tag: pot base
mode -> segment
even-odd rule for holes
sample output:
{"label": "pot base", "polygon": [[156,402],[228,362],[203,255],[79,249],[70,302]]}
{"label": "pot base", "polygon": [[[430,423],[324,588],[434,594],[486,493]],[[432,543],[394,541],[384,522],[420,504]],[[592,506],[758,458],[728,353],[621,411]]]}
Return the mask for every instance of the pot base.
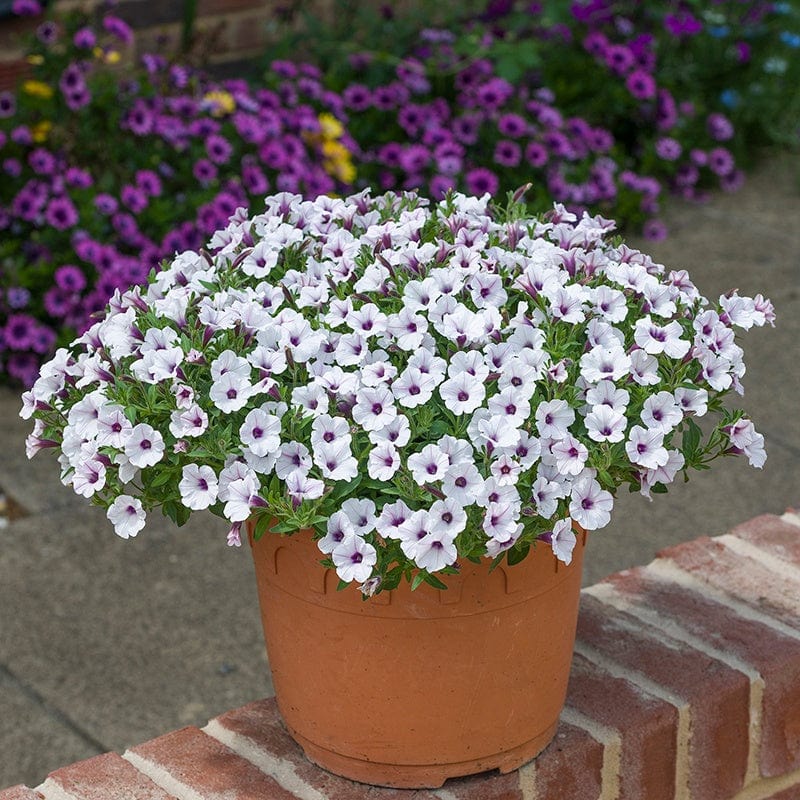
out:
{"label": "pot base", "polygon": [[352,780],[377,786],[402,789],[433,789],[441,787],[448,778],[463,777],[495,769],[502,773],[514,771],[533,759],[548,745],[556,734],[557,722],[536,737],[507,751],[467,761],[447,764],[386,764],[349,757],[316,745],[287,725],[291,736],[299,743],[308,759],[329,772]]}

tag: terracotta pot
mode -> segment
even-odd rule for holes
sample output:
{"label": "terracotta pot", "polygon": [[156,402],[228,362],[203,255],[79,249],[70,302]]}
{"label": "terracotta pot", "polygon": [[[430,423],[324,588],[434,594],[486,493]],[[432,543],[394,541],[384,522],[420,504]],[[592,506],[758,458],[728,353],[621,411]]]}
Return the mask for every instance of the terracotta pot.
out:
{"label": "terracotta pot", "polygon": [[479,565],[464,561],[460,575],[448,577],[448,589],[440,592],[424,584],[413,592],[407,584],[364,601],[355,586],[337,592],[337,576],[318,565],[321,555],[307,530],[289,537],[268,533],[255,543],[251,537],[266,644],[278,706],[288,729],[312,761],[332,772],[364,783],[403,788],[439,787],[448,778],[496,768],[508,773],[535,757],[551,741],[564,702],[575,636],[585,535],[581,532],[571,566],[558,563],[548,545],[537,546],[522,563],[488,572],[488,561]]}

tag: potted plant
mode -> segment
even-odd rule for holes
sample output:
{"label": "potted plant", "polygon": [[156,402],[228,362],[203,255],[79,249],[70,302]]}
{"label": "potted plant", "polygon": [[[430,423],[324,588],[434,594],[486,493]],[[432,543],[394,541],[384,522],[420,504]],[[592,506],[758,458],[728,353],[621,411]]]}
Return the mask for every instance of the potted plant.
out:
{"label": "potted plant", "polygon": [[709,303],[682,270],[668,270],[612,236],[613,222],[584,214],[580,219],[558,204],[544,218],[532,218],[512,198],[503,210],[483,198],[452,194],[434,205],[412,193],[373,197],[366,192],[343,199],[272,195],[259,215],[238,211],[201,252],[183,251],[150,276],[149,286],[114,294],[104,317],[43,367],[20,412],[36,421],[27,452],[56,448],[64,483],[104,508],[119,537],[134,537],[157,508],[181,525],[194,510],[208,509],[229,521],[228,543],[240,545],[246,523],[256,563],[262,615],[278,704],[289,729],[314,761],[349,777],[392,786],[438,786],[448,777],[495,767],[509,771],[533,757],[550,741],[563,703],[575,630],[585,534],[608,524],[616,492],[625,485],[649,495],[721,455],[743,452],[756,468],[765,462],[763,438],[743,414],[722,404],[731,391],[740,391],[745,364],[733,330],[775,321],[770,301],[731,293]]}

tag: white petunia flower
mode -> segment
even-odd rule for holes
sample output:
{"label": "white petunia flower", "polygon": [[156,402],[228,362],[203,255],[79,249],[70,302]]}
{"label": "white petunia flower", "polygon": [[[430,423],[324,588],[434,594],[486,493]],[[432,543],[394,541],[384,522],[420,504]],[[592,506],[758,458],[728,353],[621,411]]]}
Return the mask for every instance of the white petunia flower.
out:
{"label": "white petunia flower", "polygon": [[572,524],[570,519],[564,519],[555,523],[551,536],[551,544],[553,552],[558,559],[567,565],[571,564],[573,551],[577,541],[576,536],[572,528]]}
{"label": "white petunia flower", "polygon": [[457,462],[449,466],[442,480],[442,491],[446,497],[455,500],[463,506],[473,505],[484,487],[484,480],[473,462]]}
{"label": "white petunia flower", "polygon": [[320,468],[323,477],[333,481],[350,481],[358,474],[358,463],[352,454],[349,441],[341,438],[329,444],[325,443],[319,443],[313,447],[313,460]]}
{"label": "white petunia flower", "polygon": [[566,401],[557,399],[540,403],[537,407],[535,413],[535,420],[537,429],[541,437],[548,438],[561,438],[566,435],[569,427],[575,420],[575,411]]}
{"label": "white petunia flower", "polygon": [[675,389],[674,394],[674,398],[677,405],[682,409],[684,414],[693,414],[699,417],[704,415],[707,411],[708,393],[706,389],[691,389],[680,387]]}
{"label": "white petunia flower", "polygon": [[351,439],[349,424],[343,417],[333,417],[323,413],[322,415],[315,417],[312,423],[311,442],[314,447],[321,444],[330,444],[338,440],[346,439],[349,446]]}
{"label": "white petunia flower", "polygon": [[441,480],[444,476],[450,464],[449,456],[434,444],[427,444],[420,452],[410,455],[407,460],[407,465],[416,483],[421,486],[430,483]]}
{"label": "white petunia flower", "polygon": [[688,351],[691,346],[690,342],[681,338],[683,330],[679,322],[675,321],[670,322],[665,326],[660,326],[654,323],[648,314],[644,317],[636,321],[634,331],[634,342],[647,353],[653,355],[663,353],[674,359],[681,359]]}
{"label": "white petunia flower", "polygon": [[518,480],[522,469],[520,463],[515,459],[506,453],[502,453],[497,458],[493,460],[490,469],[492,475],[500,485],[516,484]]}
{"label": "white petunia flower", "polygon": [[393,402],[394,398],[390,390],[383,385],[372,387],[364,387],[358,393],[356,403],[352,411],[354,421],[366,431],[378,431],[390,424],[397,415],[397,410]]}
{"label": "white petunia flower", "polygon": [[387,481],[391,480],[401,465],[401,460],[396,447],[391,442],[385,441],[378,444],[370,451],[367,462],[367,470],[370,477],[376,480]]}
{"label": "white petunia flower", "polygon": [[417,551],[418,543],[427,535],[431,528],[431,523],[428,510],[421,509],[412,512],[402,524],[398,525],[396,529],[401,548],[405,555],[410,559],[414,559]]}
{"label": "white petunia flower", "polygon": [[560,485],[547,479],[545,476],[539,476],[532,485],[531,490],[531,499],[536,509],[537,514],[545,519],[551,518],[556,512],[559,499],[564,496]]}
{"label": "white petunia flower", "polygon": [[281,421],[278,417],[268,413],[260,407],[250,411],[245,418],[239,429],[239,436],[243,446],[257,456],[265,456],[278,450],[280,446]]}
{"label": "white petunia flower", "polygon": [[225,503],[223,511],[225,517],[232,522],[241,522],[247,520],[251,513],[252,498],[258,494],[260,487],[259,481],[253,473],[248,473],[244,477],[235,479],[228,483],[225,489]]}
{"label": "white petunia flower", "polygon": [[309,499],[317,499],[322,496],[325,488],[324,482],[318,479],[311,478],[302,470],[295,470],[288,475],[285,479],[285,484],[287,493],[294,502],[298,504],[304,500]]}
{"label": "white petunia flower", "polygon": [[342,580],[348,582],[365,582],[371,574],[372,569],[377,562],[377,552],[373,546],[358,536],[351,535],[346,537],[331,551],[331,557],[335,566],[338,577]]}
{"label": "white petunia flower", "polygon": [[398,448],[404,447],[410,439],[410,425],[407,417],[399,413],[390,423],[381,429],[368,432],[368,438],[374,444],[388,443],[393,445]]}
{"label": "white petunia flower", "polygon": [[518,428],[526,421],[530,414],[530,404],[524,392],[509,386],[489,398],[487,405],[489,411],[492,416],[499,417],[508,425]]}
{"label": "white petunia flower", "polygon": [[182,478],[178,486],[181,496],[181,500],[186,507],[195,510],[205,509],[216,502],[218,491],[218,482],[216,474],[210,466],[204,465],[188,464],[182,468]]}
{"label": "white petunia flower", "polygon": [[125,441],[132,431],[133,427],[125,415],[122,406],[103,406],[97,419],[96,436],[97,444],[122,449]]}
{"label": "white petunia flower", "polygon": [[665,464],[654,469],[646,469],[640,474],[641,484],[641,494],[650,499],[650,489],[658,483],[666,485],[670,484],[674,479],[678,471],[684,467],[685,459],[682,453],[677,450],[670,450],[668,453],[668,459]]}
{"label": "white petunia flower", "polygon": [[146,525],[146,514],[140,500],[124,493],[118,496],[108,509],[106,515],[113,525],[116,534],[125,540],[136,535]]}
{"label": "white petunia flower", "polygon": [[666,434],[673,430],[683,419],[683,412],[681,408],[676,402],[671,392],[663,391],[647,398],[644,403],[641,418],[646,427],[656,429]]}
{"label": "white petunia flower", "polygon": [[442,382],[439,387],[439,393],[447,409],[456,415],[469,414],[476,410],[483,403],[486,393],[483,383],[477,381],[465,371]]}
{"label": "white petunia flower", "polygon": [[562,438],[555,441],[549,448],[549,452],[554,460],[555,466],[560,474],[570,476],[577,476],[582,472],[588,458],[588,450],[584,444],[569,433]]}
{"label": "white petunia flower", "polygon": [[340,510],[331,514],[328,519],[326,525],[326,535],[316,542],[321,552],[329,554],[348,536],[356,535],[352,522],[348,516],[344,511]]}
{"label": "white petunia flower", "polygon": [[594,407],[602,405],[607,406],[611,409],[621,414],[625,414],[630,398],[629,394],[625,389],[617,388],[612,381],[603,380],[587,390],[586,397],[587,402]]}
{"label": "white petunia flower", "polygon": [[571,518],[587,530],[595,530],[605,527],[610,521],[614,502],[611,493],[603,489],[593,477],[587,476],[576,479],[572,484],[569,509]]}
{"label": "white petunia flower", "polygon": [[209,397],[216,407],[225,413],[231,413],[239,410],[246,405],[253,392],[253,388],[247,379],[234,372],[227,372],[221,375],[219,379],[214,381],[209,391]]}
{"label": "white petunia flower", "polygon": [[284,479],[293,471],[298,470],[307,472],[312,466],[313,462],[309,451],[307,447],[301,443],[296,441],[289,441],[281,445],[278,451],[274,467],[275,473],[279,478]]}
{"label": "white petunia flower", "polygon": [[605,441],[612,442],[622,441],[625,437],[625,430],[627,426],[627,419],[623,413],[615,410],[609,405],[601,404],[594,406],[584,419],[588,435],[594,441],[601,442]]}
{"label": "white petunia flower", "polygon": [[633,379],[637,384],[645,386],[658,384],[661,380],[658,373],[658,360],[652,355],[643,350],[634,350],[631,354],[631,375]]}
{"label": "white petunia flower", "polygon": [[458,557],[454,535],[443,529],[433,529],[416,543],[413,559],[418,567],[429,572],[434,572],[454,563]]}
{"label": "white petunia flower", "polygon": [[666,449],[663,445],[664,434],[659,430],[647,429],[637,425],[630,429],[628,440],[625,445],[625,449],[631,462],[648,469],[654,469],[667,463],[669,457]]}
{"label": "white petunia flower", "polygon": [[594,348],[580,358],[581,376],[589,383],[594,383],[604,380],[616,381],[629,374],[631,366],[631,359],[621,347],[604,347],[600,346]]}
{"label": "white petunia flower", "polygon": [[75,492],[80,495],[87,498],[91,497],[105,486],[107,470],[105,464],[96,458],[89,458],[77,464],[72,479],[72,486]]}
{"label": "white petunia flower", "polygon": [[147,423],[140,423],[133,427],[124,444],[124,453],[132,465],[139,468],[143,468],[154,465],[162,459],[164,452],[164,441],[162,435]]}
{"label": "white petunia flower", "polygon": [[364,536],[374,530],[376,521],[376,508],[374,502],[368,498],[362,499],[354,498],[350,498],[341,505],[341,511],[345,513],[352,523],[356,534],[360,536]]}
{"label": "white petunia flower", "polygon": [[383,537],[393,539],[401,539],[399,528],[411,517],[412,511],[403,500],[398,500],[393,503],[388,503],[384,505],[376,522],[376,529],[378,534]]}
{"label": "white petunia flower", "polygon": [[402,406],[408,408],[414,408],[429,401],[436,386],[436,381],[432,376],[422,373],[418,368],[408,367],[391,383],[391,391],[398,403]]}

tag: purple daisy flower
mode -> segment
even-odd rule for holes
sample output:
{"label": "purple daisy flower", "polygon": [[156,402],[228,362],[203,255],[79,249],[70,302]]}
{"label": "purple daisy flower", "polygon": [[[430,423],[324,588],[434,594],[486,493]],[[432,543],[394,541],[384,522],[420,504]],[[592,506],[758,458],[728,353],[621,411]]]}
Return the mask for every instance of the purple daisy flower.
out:
{"label": "purple daisy flower", "polygon": [[120,197],[122,202],[129,210],[135,214],[141,213],[148,206],[148,199],[146,194],[139,188],[129,184],[122,186]]}
{"label": "purple daisy flower", "polygon": [[105,193],[101,193],[95,196],[94,201],[95,208],[103,215],[110,215],[116,212],[118,208],[118,202],[112,195]]}
{"label": "purple daisy flower", "polygon": [[114,15],[106,14],[102,21],[103,27],[105,30],[125,44],[130,44],[133,40],[133,32],[129,25],[122,19]]}
{"label": "purple daisy flower", "polygon": [[65,230],[77,224],[79,218],[77,210],[68,197],[54,197],[48,204],[45,213],[45,218],[48,224],[59,230]]}
{"label": "purple daisy flower", "polygon": [[207,159],[199,159],[193,166],[193,175],[202,185],[207,185],[216,179],[218,170],[215,165]]}
{"label": "purple daisy flower", "polygon": [[16,110],[16,102],[14,94],[9,91],[2,91],[0,94],[0,118],[7,118],[13,116]]}
{"label": "purple daisy flower", "polygon": [[90,173],[83,169],[76,167],[70,167],[66,172],[64,177],[67,184],[76,188],[83,189],[90,188],[93,184],[93,180]]}
{"label": "purple daisy flower", "polygon": [[499,181],[495,173],[486,168],[479,167],[469,171],[465,177],[466,186],[469,194],[477,196],[481,196],[486,193],[494,195],[498,189]]}
{"label": "purple daisy flower", "polygon": [[86,287],[86,278],[83,272],[75,265],[68,264],[62,266],[57,269],[54,275],[54,279],[57,286],[66,291],[75,292],[79,292]]}
{"label": "purple daisy flower", "polygon": [[217,134],[213,134],[206,139],[206,151],[210,160],[216,164],[222,164],[228,161],[231,155],[233,149],[229,141],[222,136]]}
{"label": "purple daisy flower", "polygon": [[37,324],[35,319],[27,314],[10,314],[3,330],[3,340],[5,344],[9,349],[18,350],[25,350],[29,349],[33,340],[35,329]]}
{"label": "purple daisy flower", "polygon": [[31,295],[29,291],[23,287],[10,287],[6,292],[6,301],[11,308],[20,309],[28,305]]}
{"label": "purple daisy flower", "polygon": [[548,159],[548,151],[544,145],[535,141],[531,141],[526,145],[525,152],[525,157],[529,164],[534,167],[537,168],[544,166]]}
{"label": "purple daisy flower", "polygon": [[510,140],[501,140],[497,142],[494,152],[494,159],[497,164],[508,167],[516,167],[520,162],[522,157],[522,153],[520,145]]}
{"label": "purple daisy flower", "polygon": [[92,49],[96,44],[97,40],[94,32],[88,27],[82,27],[73,35],[73,43],[76,48],[81,49]]}
{"label": "purple daisy flower", "polygon": [[657,87],[654,78],[649,73],[642,69],[636,69],[627,76],[625,85],[627,89],[633,97],[639,100],[647,100],[651,99],[655,96]]}

